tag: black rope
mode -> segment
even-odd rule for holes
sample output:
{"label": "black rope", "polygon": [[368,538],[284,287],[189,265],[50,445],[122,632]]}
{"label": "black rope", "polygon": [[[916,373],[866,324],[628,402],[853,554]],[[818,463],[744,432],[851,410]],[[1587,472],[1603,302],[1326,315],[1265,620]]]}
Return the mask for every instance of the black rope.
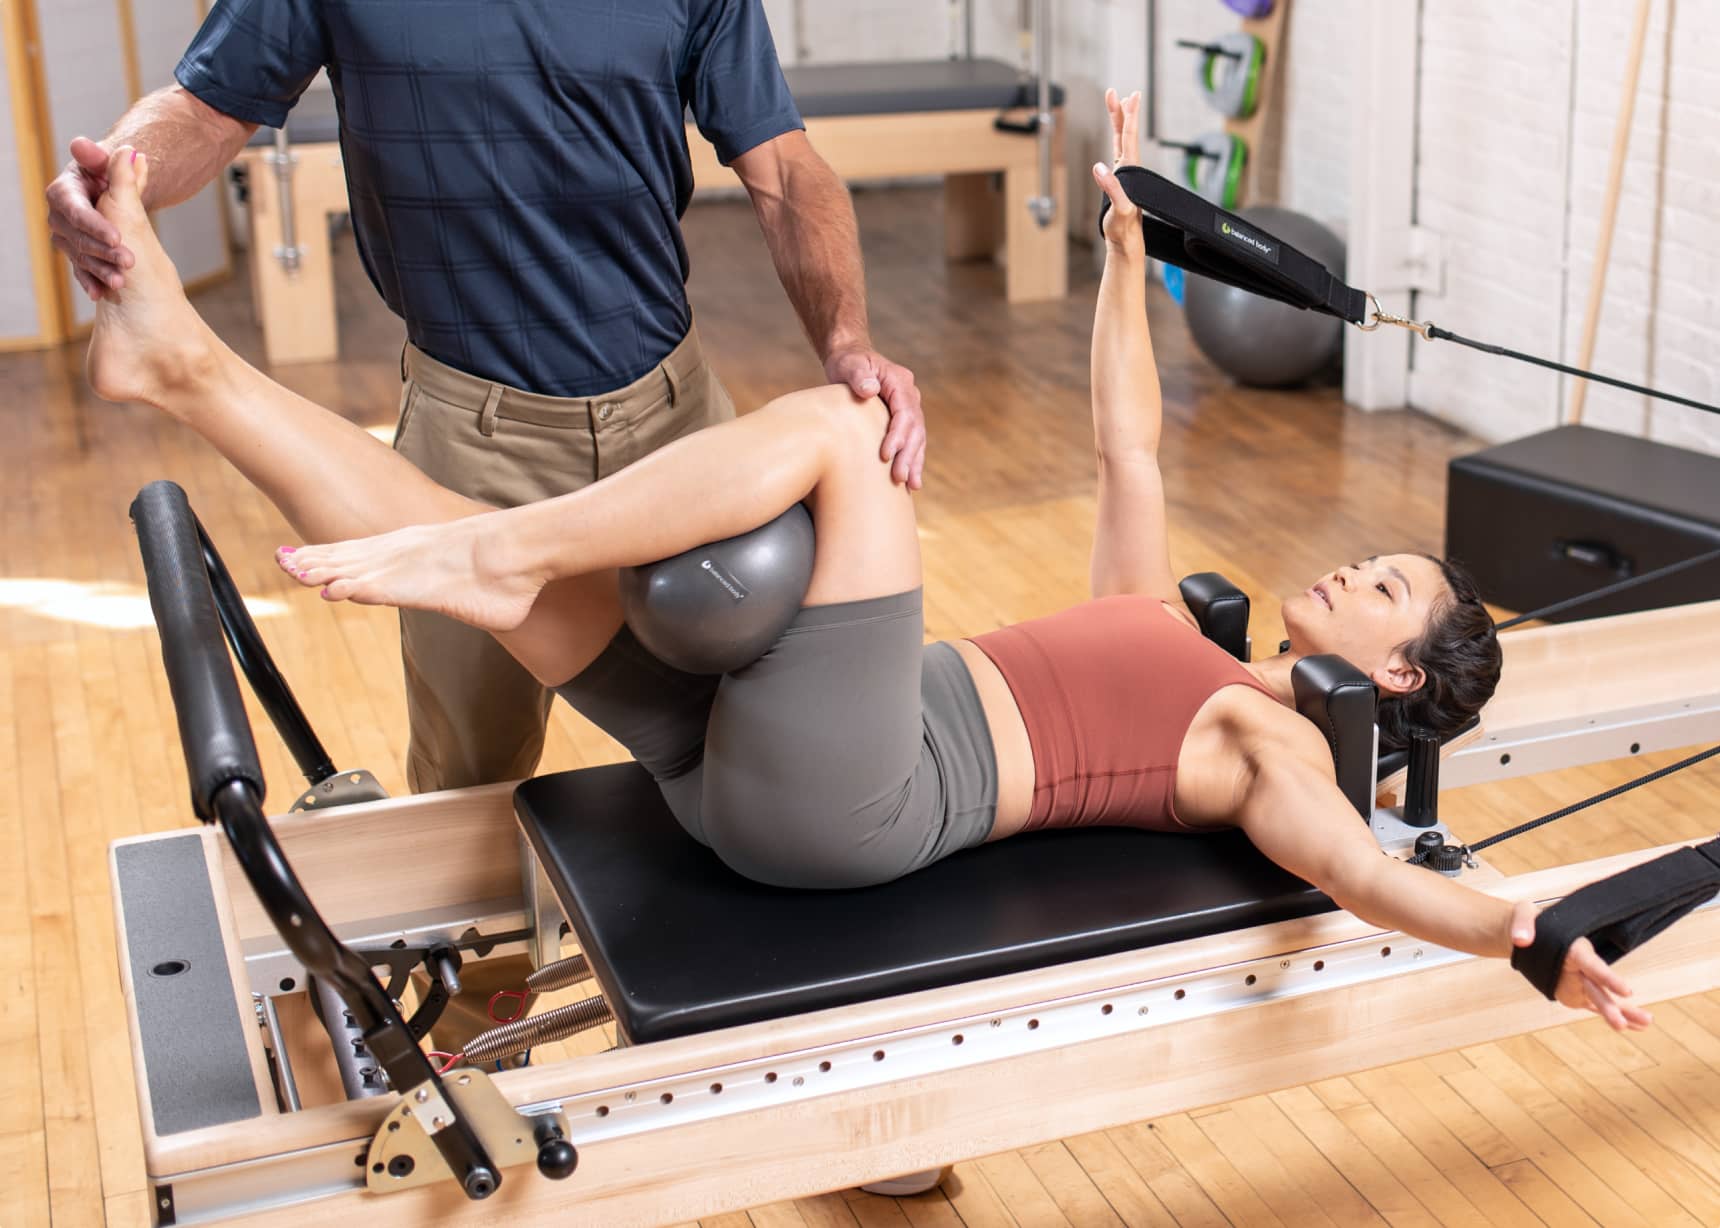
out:
{"label": "black rope", "polygon": [[1468,852],[1477,853],[1494,845],[1595,805],[1694,765],[1720,754],[1720,743],[1709,749],[1563,808],[1490,837],[1472,845],[1465,846]]}
{"label": "black rope", "polygon": [[1720,414],[1720,407],[1541,358],[1503,347],[1475,341],[1456,334],[1430,323],[1425,333],[1429,340],[1448,340],[1486,353],[1518,360],[1570,375],[1711,413]]}
{"label": "black rope", "polygon": [[1500,631],[1597,600],[1603,597],[1683,571],[1720,558],[1720,548],[1632,577],[1602,587],[1598,589],[1539,608],[1496,624],[1495,630]]}

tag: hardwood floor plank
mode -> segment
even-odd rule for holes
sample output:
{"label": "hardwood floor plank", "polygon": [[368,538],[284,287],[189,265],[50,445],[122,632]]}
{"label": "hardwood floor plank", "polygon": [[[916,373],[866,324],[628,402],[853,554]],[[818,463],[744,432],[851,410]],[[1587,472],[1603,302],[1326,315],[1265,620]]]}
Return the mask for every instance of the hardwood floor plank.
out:
{"label": "hardwood floor plank", "polygon": [[1347,1127],[1319,1098],[1312,1088],[1299,1088],[1273,1094],[1271,1099],[1365,1198],[1381,1217],[1391,1224],[1430,1228],[1439,1221],[1396,1176]]}
{"label": "hardwood floor plank", "polygon": [[1502,1088],[1481,1070],[1445,1076],[1451,1087],[1519,1145],[1536,1168],[1605,1228],[1645,1228],[1652,1223],[1589,1168],[1591,1152],[1574,1153],[1545,1129]]}

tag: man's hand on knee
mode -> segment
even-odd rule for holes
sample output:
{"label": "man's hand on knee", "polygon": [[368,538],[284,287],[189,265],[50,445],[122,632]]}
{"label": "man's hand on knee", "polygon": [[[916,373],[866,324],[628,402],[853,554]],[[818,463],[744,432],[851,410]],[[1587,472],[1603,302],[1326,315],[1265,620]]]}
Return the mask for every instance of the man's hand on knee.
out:
{"label": "man's hand on knee", "polygon": [[858,398],[882,398],[889,411],[889,423],[880,450],[880,458],[892,465],[892,479],[914,491],[922,487],[927,435],[920,396],[911,371],[869,348],[852,348],[833,352],[825,362],[826,376],[834,383],[846,384]]}

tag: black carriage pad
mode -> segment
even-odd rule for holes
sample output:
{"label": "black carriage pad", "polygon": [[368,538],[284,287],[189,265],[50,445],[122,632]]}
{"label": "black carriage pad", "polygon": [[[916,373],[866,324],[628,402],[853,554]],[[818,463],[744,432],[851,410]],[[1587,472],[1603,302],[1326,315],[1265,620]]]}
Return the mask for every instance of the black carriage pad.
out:
{"label": "black carriage pad", "polygon": [[[850,63],[784,68],[785,79],[803,117],[865,115],[964,110],[1000,110],[1036,106],[1036,82],[1006,63],[992,59]],[[1063,105],[1063,89],[1051,86],[1052,106]]]}
{"label": "black carriage pad", "polygon": [[522,783],[514,799],[519,820],[555,889],[627,1040],[642,1043],[1073,961],[1330,911],[1329,899],[1265,859],[1240,832],[1184,835],[1102,828],[1027,834],[960,853],[889,885],[851,891],[791,891],[761,885],[736,875],[679,828],[646,771],[631,763],[546,775]]}

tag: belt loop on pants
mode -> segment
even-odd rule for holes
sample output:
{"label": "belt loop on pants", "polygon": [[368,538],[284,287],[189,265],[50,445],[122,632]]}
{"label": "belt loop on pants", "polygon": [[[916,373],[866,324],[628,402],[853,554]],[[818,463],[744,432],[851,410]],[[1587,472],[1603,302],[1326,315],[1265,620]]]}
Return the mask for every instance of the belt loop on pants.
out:
{"label": "belt loop on pants", "polygon": [[493,436],[496,428],[496,422],[499,404],[505,388],[499,384],[491,384],[485,402],[480,414],[478,426],[481,434],[487,437]]}
{"label": "belt loop on pants", "polygon": [[666,360],[660,365],[667,381],[669,392],[669,406],[674,407],[678,402],[680,390],[680,384],[676,373],[672,364]]}

